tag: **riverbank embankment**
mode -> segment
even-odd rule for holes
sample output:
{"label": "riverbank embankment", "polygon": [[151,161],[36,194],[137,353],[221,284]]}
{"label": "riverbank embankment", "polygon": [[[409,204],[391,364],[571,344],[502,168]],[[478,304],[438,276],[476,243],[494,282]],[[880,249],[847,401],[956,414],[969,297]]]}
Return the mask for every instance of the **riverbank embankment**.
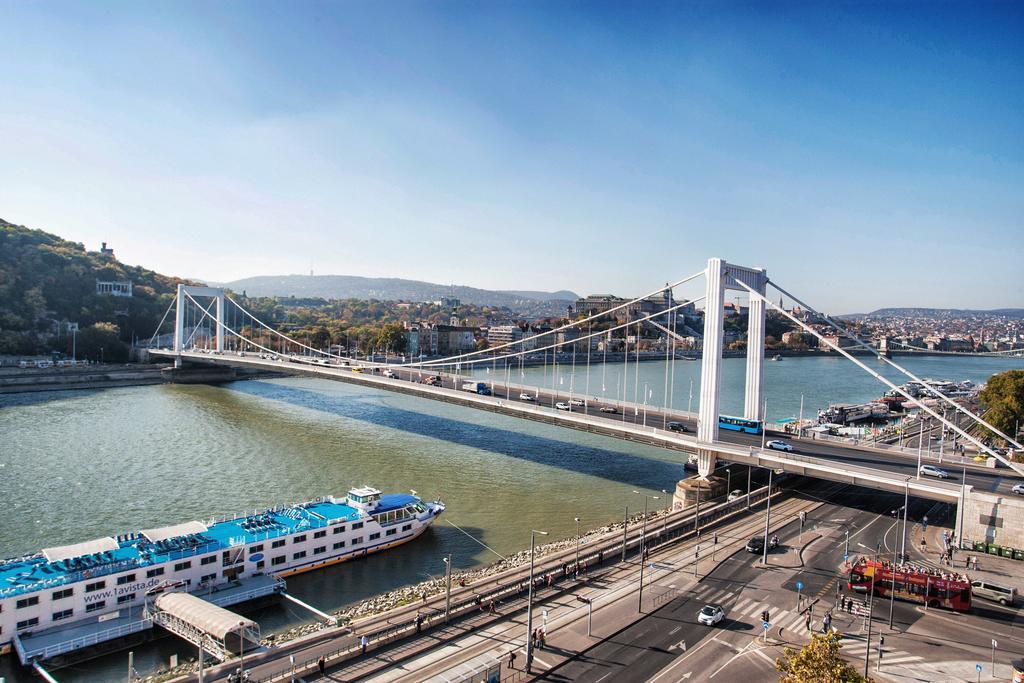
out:
{"label": "riverbank embankment", "polygon": [[[53,391],[84,390],[162,384],[170,380],[167,372],[163,372],[171,365],[163,363],[127,363],[123,364],[97,364],[83,367],[65,368],[0,368],[0,394]],[[234,372],[234,380],[282,376],[278,373],[270,373],[239,368]]]}

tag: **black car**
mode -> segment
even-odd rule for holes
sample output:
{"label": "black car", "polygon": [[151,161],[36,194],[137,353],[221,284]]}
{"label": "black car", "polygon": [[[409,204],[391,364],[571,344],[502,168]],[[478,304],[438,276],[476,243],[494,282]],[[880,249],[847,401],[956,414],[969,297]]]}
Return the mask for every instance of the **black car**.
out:
{"label": "black car", "polygon": [[668,430],[676,432],[685,433],[689,431],[689,430],[684,423],[674,421],[673,422],[669,422],[667,426]]}
{"label": "black car", "polygon": [[[765,539],[763,536],[755,536],[748,541],[745,547],[746,551],[752,553],[764,553]],[[769,544],[769,550],[774,549],[779,543],[777,536],[773,536]]]}

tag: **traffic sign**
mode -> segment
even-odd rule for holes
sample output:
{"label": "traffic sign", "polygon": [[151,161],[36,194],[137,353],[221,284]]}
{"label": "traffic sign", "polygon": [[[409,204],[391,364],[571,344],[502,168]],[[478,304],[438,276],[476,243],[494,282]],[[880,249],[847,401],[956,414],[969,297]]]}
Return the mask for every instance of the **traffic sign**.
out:
{"label": "traffic sign", "polygon": [[977,665],[976,663],[976,670],[977,672],[981,672],[983,667],[982,666],[979,662]]}
{"label": "traffic sign", "polygon": [[844,562],[848,562],[849,556],[848,554],[844,554]]}
{"label": "traffic sign", "polygon": [[796,586],[797,590],[801,590],[804,588],[804,584],[800,581],[797,581]]}
{"label": "traffic sign", "polygon": [[763,621],[762,623],[763,629],[767,631],[770,627],[770,623],[767,621]]}

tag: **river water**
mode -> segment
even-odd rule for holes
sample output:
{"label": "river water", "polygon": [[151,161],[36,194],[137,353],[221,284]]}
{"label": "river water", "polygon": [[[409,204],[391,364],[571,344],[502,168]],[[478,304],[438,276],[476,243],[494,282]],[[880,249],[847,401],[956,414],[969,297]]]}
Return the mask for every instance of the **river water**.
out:
{"label": "river water", "polygon": [[[293,378],[212,386],[170,385],[0,396],[0,496],[6,513],[0,517],[0,557],[132,530],[307,499],[327,493],[342,495],[352,486],[368,484],[389,492],[415,489],[424,498],[440,497],[450,506],[441,521],[417,541],[381,555],[289,579],[289,592],[324,609],[334,609],[383,591],[443,573],[442,557],[452,552],[455,568],[471,568],[528,546],[530,529],[549,530],[553,538],[573,536],[577,515],[586,529],[620,519],[627,504],[636,511],[644,500],[633,489],[660,495],[684,475],[678,455],[626,442],[326,380]],[[540,382],[597,396],[616,396],[662,404],[668,374],[674,408],[687,410],[693,380],[692,410],[697,410],[700,362],[676,361],[674,369],[663,362],[601,366],[594,357],[588,380],[582,367],[572,376],[570,366],[538,367],[512,371],[512,382]],[[766,363],[765,380],[769,419],[797,416],[802,393],[807,417],[831,402],[858,402],[878,397],[885,387],[841,358],[797,357]],[[919,357],[898,359],[918,376],[984,382],[992,373],[1024,366],[1019,359]],[[118,654],[60,671],[61,681],[121,680],[127,655]],[[724,360],[721,412],[742,414],[744,359]],[[144,672],[173,653],[192,654],[171,637],[136,652],[136,668]],[[274,606],[256,614],[266,634],[310,618],[292,607]],[[0,662],[0,676],[22,681],[11,657]],[[865,360],[874,370],[884,370],[878,360]]]}

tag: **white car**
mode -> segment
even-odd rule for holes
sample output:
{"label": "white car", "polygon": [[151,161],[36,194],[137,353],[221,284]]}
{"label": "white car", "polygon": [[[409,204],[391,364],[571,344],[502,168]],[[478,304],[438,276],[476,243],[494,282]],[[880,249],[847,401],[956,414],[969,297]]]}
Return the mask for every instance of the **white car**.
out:
{"label": "white car", "polygon": [[738,490],[734,490],[728,495],[727,502],[730,502],[736,500],[745,496],[744,490],[736,489]]}
{"label": "white car", "polygon": [[714,604],[708,604],[698,613],[698,622],[705,625],[712,626],[717,624],[724,619],[724,610],[720,605]]}
{"label": "white car", "polygon": [[1011,491],[1015,494],[1019,494],[1024,495],[1024,483],[1018,483],[1012,487]]}
{"label": "white car", "polygon": [[604,406],[599,409],[600,412],[605,413],[617,413],[617,409],[613,406]]}
{"label": "white car", "polygon": [[789,443],[785,441],[779,440],[771,440],[766,443],[767,448],[787,452],[793,452],[793,446]]}
{"label": "white car", "polygon": [[558,410],[567,411],[571,410],[571,406],[567,403],[563,402],[557,402],[554,407]]}
{"label": "white car", "polygon": [[526,393],[522,393],[518,396],[520,400],[532,402],[535,401],[535,397],[533,395]]}
{"label": "white car", "polygon": [[950,478],[949,473],[945,470],[932,465],[922,465],[919,470],[920,475],[931,476],[942,479]]}
{"label": "white car", "polygon": [[582,407],[586,405],[584,400],[580,399],[570,399],[568,403],[572,406],[575,406]]}
{"label": "white car", "polygon": [[383,371],[383,376],[389,378],[394,378],[397,376],[396,375],[392,370],[388,369]]}

